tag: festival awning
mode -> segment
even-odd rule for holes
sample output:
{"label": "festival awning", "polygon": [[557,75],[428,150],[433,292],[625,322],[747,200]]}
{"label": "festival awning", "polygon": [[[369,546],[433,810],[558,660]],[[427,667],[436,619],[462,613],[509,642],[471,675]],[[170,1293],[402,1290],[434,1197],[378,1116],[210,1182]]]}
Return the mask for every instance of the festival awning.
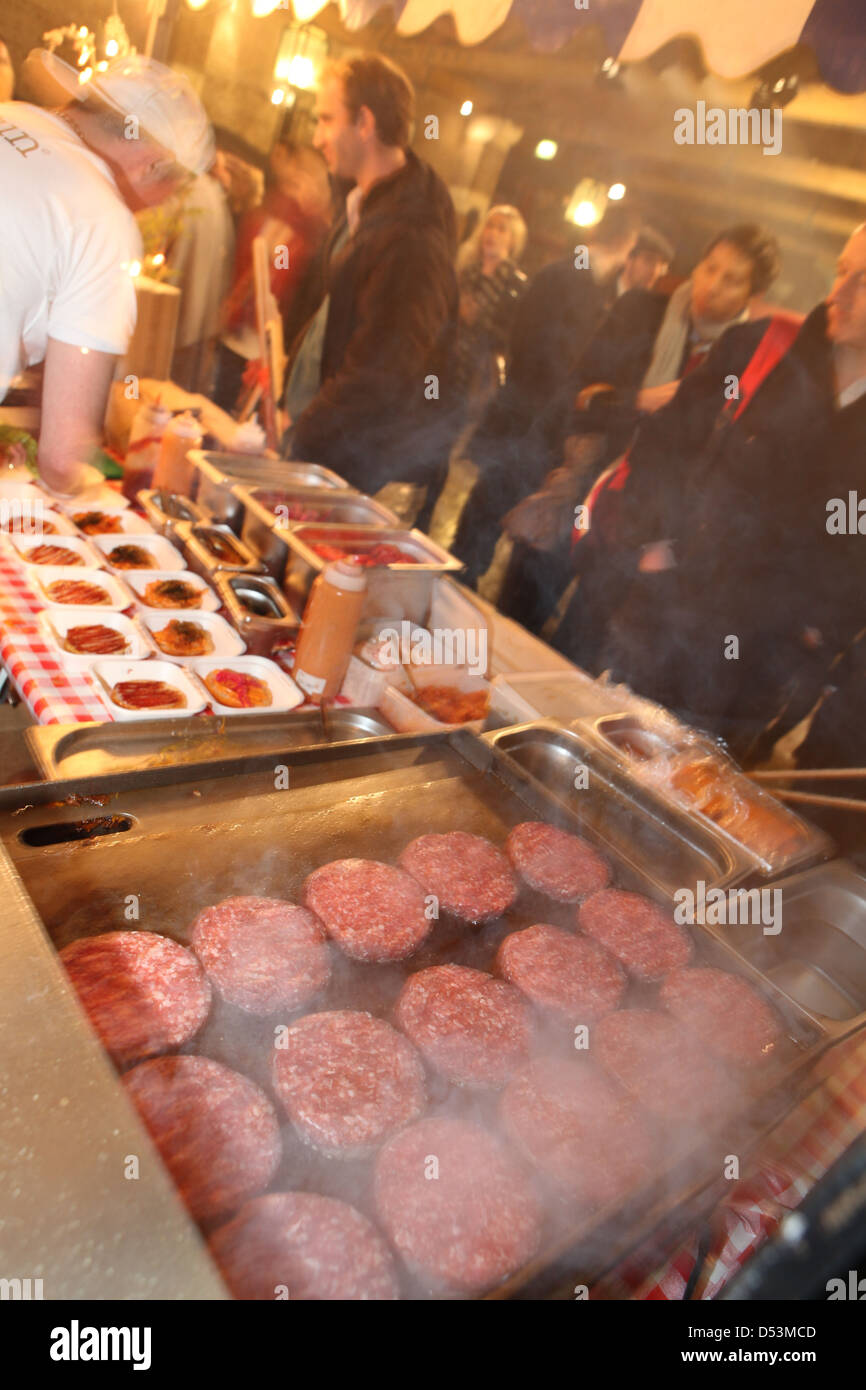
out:
{"label": "festival awning", "polygon": [[[866,3],[862,0],[337,0],[344,25],[352,31],[364,27],[387,2],[394,13],[398,34],[418,35],[442,15],[452,15],[459,41],[467,46],[483,42],[511,16],[522,20],[532,46],[541,50],[555,50],[581,31],[597,25],[604,31],[611,57],[627,62],[647,58],[672,39],[692,36],[701,46],[708,68],[727,79],[745,76],[801,42],[813,50],[824,81],[843,93],[866,92]],[[309,21],[324,8],[328,0],[293,0],[297,18]]]}

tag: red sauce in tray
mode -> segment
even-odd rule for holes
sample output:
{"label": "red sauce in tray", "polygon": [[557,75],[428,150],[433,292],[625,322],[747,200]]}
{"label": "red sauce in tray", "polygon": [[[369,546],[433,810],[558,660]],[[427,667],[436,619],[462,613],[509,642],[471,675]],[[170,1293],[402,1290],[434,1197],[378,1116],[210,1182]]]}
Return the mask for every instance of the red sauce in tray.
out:
{"label": "red sauce in tray", "polygon": [[179,690],[159,681],[147,680],[118,682],[111,690],[111,699],[121,707],[134,710],[150,708],[184,708],[187,704],[186,696]]}
{"label": "red sauce in tray", "polygon": [[97,585],[82,581],[71,581],[57,580],[48,585],[45,592],[51,600],[58,603],[74,605],[81,605],[110,604],[110,596],[106,590]]}
{"label": "red sauce in tray", "polygon": [[358,553],[326,543],[315,543],[310,547],[319,557],[328,561],[351,559],[360,565],[366,567],[375,567],[399,564],[420,564],[419,558],[392,544],[381,542],[374,545],[364,552]]}
{"label": "red sauce in tray", "polygon": [[128,640],[121,632],[102,624],[74,626],[68,629],[63,646],[66,651],[79,654],[115,654],[127,652],[129,645]]}
{"label": "red sauce in tray", "polygon": [[33,547],[26,558],[32,563],[48,565],[64,566],[73,565],[79,566],[83,564],[81,556],[76,552],[61,546],[48,544]]}

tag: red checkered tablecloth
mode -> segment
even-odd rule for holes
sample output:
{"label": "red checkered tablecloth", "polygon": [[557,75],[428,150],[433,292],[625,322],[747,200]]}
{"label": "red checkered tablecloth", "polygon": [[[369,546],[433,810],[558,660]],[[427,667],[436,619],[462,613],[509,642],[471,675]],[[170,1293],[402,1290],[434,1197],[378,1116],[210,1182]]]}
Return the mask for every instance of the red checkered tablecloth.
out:
{"label": "red checkered tablecloth", "polygon": [[38,614],[45,607],[27,579],[25,571],[5,537],[0,537],[0,656],[16,687],[37,722],[44,724],[64,724],[95,721],[112,721],[112,716],[87,673],[68,670],[44,641],[38,623]]}

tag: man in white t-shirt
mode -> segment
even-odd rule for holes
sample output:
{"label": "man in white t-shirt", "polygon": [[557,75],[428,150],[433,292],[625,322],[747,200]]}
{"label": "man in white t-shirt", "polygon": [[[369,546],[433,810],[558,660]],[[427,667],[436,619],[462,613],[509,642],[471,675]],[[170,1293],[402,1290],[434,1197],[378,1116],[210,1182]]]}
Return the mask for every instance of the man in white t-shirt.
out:
{"label": "man in white t-shirt", "polygon": [[44,363],[38,466],[43,483],[55,494],[70,495],[81,487],[82,467],[99,441],[116,358],[124,352],[135,323],[134,275],[142,244],[132,213],[165,200],[214,161],[213,135],[204,110],[187,79],[162,65],[137,55],[119,59],[84,84],[72,68],[44,50],[34,50],[24,66],[33,89],[52,111],[18,101],[0,104],[0,402],[14,377],[27,366]]}

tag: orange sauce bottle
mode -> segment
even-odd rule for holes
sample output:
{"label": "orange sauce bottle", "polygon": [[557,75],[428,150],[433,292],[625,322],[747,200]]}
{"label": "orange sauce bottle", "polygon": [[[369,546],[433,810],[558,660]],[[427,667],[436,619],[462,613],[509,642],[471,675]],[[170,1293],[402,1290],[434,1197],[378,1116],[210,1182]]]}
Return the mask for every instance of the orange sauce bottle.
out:
{"label": "orange sauce bottle", "polygon": [[341,688],[353,647],[366,596],[367,576],[355,560],[348,559],[331,562],[315,580],[305,609],[292,673],[294,679],[309,700],[316,704],[331,701]]}

